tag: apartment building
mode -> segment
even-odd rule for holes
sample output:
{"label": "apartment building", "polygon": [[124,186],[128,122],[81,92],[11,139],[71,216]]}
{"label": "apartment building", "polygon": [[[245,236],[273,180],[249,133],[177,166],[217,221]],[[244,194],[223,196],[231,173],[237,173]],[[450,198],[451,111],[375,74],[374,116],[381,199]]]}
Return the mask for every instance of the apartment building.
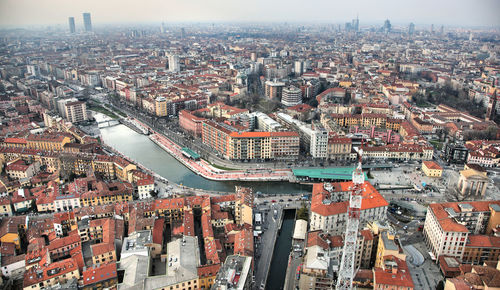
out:
{"label": "apartment building", "polygon": [[[352,186],[352,182],[342,182],[338,183],[318,183],[313,185],[311,205],[310,230],[321,230],[326,233],[337,235],[344,232],[347,220],[347,216],[350,192]],[[367,180],[363,185],[363,194],[360,217],[360,229],[368,222],[375,220],[385,220],[388,203],[378,191]]]}
{"label": "apartment building", "polygon": [[426,244],[436,259],[442,255],[455,257],[461,261],[464,257],[464,253],[466,245],[469,241],[469,235],[481,235],[498,228],[498,219],[494,223],[490,223],[489,217],[500,208],[500,201],[479,201],[475,202],[463,202],[437,203],[429,205],[424,226],[423,232]]}
{"label": "apartment building", "polygon": [[72,102],[68,102],[64,104],[65,116],[66,120],[73,123],[76,123],[88,120],[87,108],[86,107],[86,102],[78,101],[74,101]]}

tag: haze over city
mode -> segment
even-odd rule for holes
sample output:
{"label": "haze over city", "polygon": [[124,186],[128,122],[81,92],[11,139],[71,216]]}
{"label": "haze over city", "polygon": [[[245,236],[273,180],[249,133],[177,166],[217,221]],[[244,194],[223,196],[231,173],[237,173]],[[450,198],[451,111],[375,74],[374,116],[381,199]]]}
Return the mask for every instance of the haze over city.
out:
{"label": "haze over city", "polygon": [[117,23],[187,22],[304,22],[343,23],[358,15],[364,25],[379,23],[389,18],[394,24],[406,24],[413,22],[419,25],[485,26],[494,27],[500,26],[500,2],[495,0],[443,0],[439,1],[427,0],[410,0],[406,1],[394,0],[373,1],[369,0],[341,1],[315,0],[305,2],[301,0],[278,0],[274,1],[258,0],[253,1],[233,0],[216,0],[212,1],[198,0],[157,0],[135,1],[108,0],[104,1],[94,0],[83,1],[49,0],[1,0],[0,5],[0,26],[5,27],[13,27],[45,25],[64,25],[69,14],[79,16],[83,12],[91,12],[95,25]]}
{"label": "haze over city", "polygon": [[231,0],[136,1],[118,0],[0,0],[0,290],[313,290],[355,290],[385,289],[430,290],[500,289],[500,19],[499,0],[356,0],[352,1],[302,0],[251,1]]}

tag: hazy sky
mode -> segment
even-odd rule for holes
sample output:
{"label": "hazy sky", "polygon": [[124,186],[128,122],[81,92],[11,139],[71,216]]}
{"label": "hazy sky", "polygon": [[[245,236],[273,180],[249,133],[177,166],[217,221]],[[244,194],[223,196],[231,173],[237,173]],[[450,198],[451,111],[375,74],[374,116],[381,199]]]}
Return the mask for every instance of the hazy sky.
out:
{"label": "hazy sky", "polygon": [[74,16],[78,28],[83,25],[82,12],[91,12],[93,24],[136,22],[157,22],[164,21],[183,22],[256,21],[275,22],[333,22],[338,23],[350,20],[359,14],[361,27],[365,23],[383,22],[387,17],[393,23],[405,23],[414,22],[417,26],[422,24],[473,26],[500,26],[500,0],[324,0],[134,0],[0,0],[0,26],[52,25],[56,24],[67,25],[68,16]]}

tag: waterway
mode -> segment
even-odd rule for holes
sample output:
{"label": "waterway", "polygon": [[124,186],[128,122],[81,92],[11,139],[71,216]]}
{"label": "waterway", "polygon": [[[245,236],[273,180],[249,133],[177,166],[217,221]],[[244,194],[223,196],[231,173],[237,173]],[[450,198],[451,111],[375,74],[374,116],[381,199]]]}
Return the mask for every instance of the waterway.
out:
{"label": "waterway", "polygon": [[235,185],[245,186],[253,188],[254,192],[259,192],[271,194],[297,194],[310,192],[310,186],[286,182],[253,182],[231,181],[214,181],[208,180],[194,173],[153,142],[146,136],[137,133],[124,125],[118,125],[113,127],[103,128],[100,131],[102,140],[107,144],[140,163],[167,179],[175,183],[184,185],[189,187],[215,191],[228,192],[234,192]]}
{"label": "waterway", "polygon": [[292,235],[294,227],[295,215],[295,210],[285,210],[283,220],[282,226],[274,248],[273,256],[272,260],[266,285],[266,290],[278,290],[283,289],[286,276],[287,265],[292,243]]}

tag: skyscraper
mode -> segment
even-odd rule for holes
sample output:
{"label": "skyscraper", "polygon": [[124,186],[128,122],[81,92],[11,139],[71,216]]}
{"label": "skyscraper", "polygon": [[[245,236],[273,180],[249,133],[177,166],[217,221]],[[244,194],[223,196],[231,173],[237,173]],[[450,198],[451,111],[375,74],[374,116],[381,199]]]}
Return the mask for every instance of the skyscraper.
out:
{"label": "skyscraper", "polygon": [[391,24],[389,19],[388,19],[386,20],[385,20],[383,29],[385,33],[386,32],[387,33],[391,31]]}
{"label": "skyscraper", "polygon": [[75,22],[74,17],[69,17],[68,19],[69,25],[69,29],[70,33],[75,33],[76,29],[75,28]]}
{"label": "skyscraper", "polygon": [[85,30],[85,31],[89,32],[92,31],[91,14],[89,13],[83,13],[84,26]]}
{"label": "skyscraper", "polygon": [[358,32],[359,30],[359,17],[356,17],[358,18],[352,20],[352,27],[355,32]]}
{"label": "skyscraper", "polygon": [[180,70],[179,57],[176,55],[170,55],[168,58],[169,71],[174,72],[179,72]]}
{"label": "skyscraper", "polygon": [[409,26],[408,33],[409,35],[413,35],[415,30],[415,26],[414,23],[410,23]]}

